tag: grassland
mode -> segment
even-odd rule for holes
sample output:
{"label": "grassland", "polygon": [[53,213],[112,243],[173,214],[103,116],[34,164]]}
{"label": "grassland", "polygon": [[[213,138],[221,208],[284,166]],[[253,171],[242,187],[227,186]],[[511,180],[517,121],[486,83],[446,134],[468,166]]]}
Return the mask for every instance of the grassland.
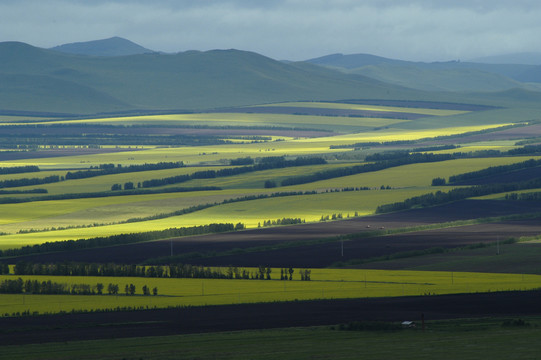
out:
{"label": "grassland", "polygon": [[[5,315],[25,311],[47,313],[123,308],[156,308],[265,302],[322,299],[386,297],[447,294],[536,289],[541,286],[541,276],[526,274],[504,274],[416,271],[353,270],[312,269],[311,281],[189,279],[131,278],[20,276],[24,280],[53,281],[58,283],[75,284],[83,283],[93,285],[101,282],[106,288],[109,283],[118,284],[121,292],[127,284],[134,284],[138,294],[145,284],[150,288],[158,287],[159,296],[93,295],[50,295],[4,294],[0,295],[1,302],[0,313]],[[18,278],[11,275],[0,276],[0,280]],[[279,269],[273,269],[274,276],[279,273]]]}
{"label": "grassland", "polygon": [[8,357],[15,360],[36,359],[51,355],[58,359],[82,358],[87,359],[180,359],[274,359],[278,356],[282,359],[311,359],[315,358],[350,359],[368,358],[373,359],[386,359],[398,357],[402,359],[478,359],[481,354],[492,359],[535,358],[541,349],[537,340],[541,334],[539,318],[525,318],[525,321],[532,326],[516,327],[501,327],[508,318],[470,320],[436,321],[427,322],[428,331],[410,330],[392,332],[372,331],[341,331],[333,330],[329,327],[281,329],[141,338],[133,339],[100,340],[18,346],[3,346],[2,351]]}

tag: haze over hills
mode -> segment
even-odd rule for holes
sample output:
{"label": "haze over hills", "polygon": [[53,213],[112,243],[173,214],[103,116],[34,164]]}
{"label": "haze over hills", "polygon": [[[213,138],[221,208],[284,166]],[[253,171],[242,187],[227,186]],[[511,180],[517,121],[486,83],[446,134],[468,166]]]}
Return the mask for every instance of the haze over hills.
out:
{"label": "haze over hills", "polygon": [[469,60],[471,62],[483,63],[492,64],[510,64],[533,65],[541,65],[541,53],[533,52],[527,52],[521,53],[506,54],[493,56],[481,57]]}
{"label": "haze over hills", "polygon": [[[483,64],[454,62],[436,63],[417,63],[363,54],[349,55],[335,54],[302,62],[281,62],[252,52],[237,50],[188,51],[175,54],[155,53],[127,40],[116,38],[64,45],[48,50],[17,42],[0,42],[0,112],[21,111],[83,114],[164,110],[177,110],[193,111],[285,101],[360,99],[429,100],[453,102],[471,102],[471,92],[496,92],[519,88],[525,91],[537,88],[520,81],[541,81],[541,66]],[[541,93],[533,92],[528,98],[539,98]],[[494,98],[476,94],[478,99]],[[131,51],[137,54],[125,55]]]}
{"label": "haze over hills", "polygon": [[307,60],[308,62],[335,69],[340,70],[346,73],[363,75],[386,82],[422,90],[433,91],[502,91],[517,87],[533,90],[539,89],[539,85],[523,84],[541,81],[541,66],[518,64],[490,64],[454,61],[425,63],[391,59],[365,54],[354,54],[348,55],[335,54]]}
{"label": "haze over hills", "polygon": [[97,56],[121,56],[141,54],[155,52],[145,48],[129,40],[119,37],[110,37],[112,38],[85,42],[78,42],[60,45],[52,48],[50,50],[73,54]]}

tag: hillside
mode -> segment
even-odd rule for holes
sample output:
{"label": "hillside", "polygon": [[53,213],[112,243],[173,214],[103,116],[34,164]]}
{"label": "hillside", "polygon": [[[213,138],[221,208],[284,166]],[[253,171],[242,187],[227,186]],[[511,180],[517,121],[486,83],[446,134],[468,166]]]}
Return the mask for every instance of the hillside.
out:
{"label": "hillside", "polygon": [[114,37],[106,39],[84,42],[78,42],[60,45],[50,49],[58,52],[74,54],[96,56],[121,56],[141,54],[154,52],[126,39],[118,37]]}
{"label": "hillside", "polygon": [[0,42],[0,61],[3,65],[0,74],[3,80],[0,84],[0,110],[17,110],[80,113],[112,112],[139,109],[183,109],[194,110],[284,101],[303,100],[358,98],[420,98],[420,93],[404,88],[386,84],[363,76],[351,75],[305,63],[285,64],[255,53],[236,50],[191,51],[175,54],[152,53],[128,56],[102,57],[68,54],[38,48],[19,42]]}
{"label": "hillside", "polygon": [[539,82],[538,66],[519,64],[492,64],[454,61],[426,63],[397,60],[365,54],[353,54],[349,55],[333,54],[318,58],[307,60],[307,62],[339,70],[349,74],[357,74],[373,78],[381,81],[426,91],[475,91],[479,92],[488,91],[501,91],[519,87],[527,89],[538,89],[538,86],[529,85],[524,83]]}

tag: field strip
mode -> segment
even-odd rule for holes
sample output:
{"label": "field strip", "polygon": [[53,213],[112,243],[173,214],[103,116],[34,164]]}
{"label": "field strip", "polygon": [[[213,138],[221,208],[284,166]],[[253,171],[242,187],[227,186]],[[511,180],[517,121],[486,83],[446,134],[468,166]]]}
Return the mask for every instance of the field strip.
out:
{"label": "field strip", "polygon": [[361,110],[387,112],[397,112],[419,114],[437,116],[444,116],[457,115],[471,112],[472,111],[455,110],[422,108],[400,107],[368,105],[344,103],[324,102],[287,102],[283,103],[277,103],[260,105],[258,106],[273,107],[296,107],[332,109]]}
{"label": "field strip", "polygon": [[[141,292],[141,288],[145,285],[151,288],[157,287],[159,296],[93,295],[50,295],[4,294],[0,295],[0,314],[5,316],[18,312],[56,313],[62,311],[85,311],[103,309],[130,308],[160,308],[182,306],[194,306],[321,299],[358,298],[433,295],[496,291],[529,290],[541,287],[541,276],[537,275],[417,271],[311,269],[312,281],[250,280],[190,279],[104,277],[76,277],[20,276],[24,281],[34,279],[41,281],[50,280],[60,283],[75,284],[83,283],[92,285],[102,283],[107,287],[108,283],[118,284],[122,292],[126,284],[135,284],[136,294]],[[19,276],[3,275],[0,280],[17,279]],[[278,274],[281,270],[273,268],[272,274]]]}

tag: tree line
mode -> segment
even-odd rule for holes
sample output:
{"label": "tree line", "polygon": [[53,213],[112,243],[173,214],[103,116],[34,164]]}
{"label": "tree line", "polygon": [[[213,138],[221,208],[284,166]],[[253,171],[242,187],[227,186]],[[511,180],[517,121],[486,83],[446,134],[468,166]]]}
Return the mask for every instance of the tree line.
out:
{"label": "tree line", "polygon": [[461,200],[472,197],[482,196],[497,193],[507,192],[525,189],[537,188],[541,187],[541,179],[538,179],[529,181],[513,183],[499,184],[491,184],[474,186],[462,188],[456,188],[446,192],[439,191],[410,198],[400,202],[378,206],[375,213],[384,213],[410,209],[419,206],[423,207],[432,206],[454,201]]}
{"label": "tree line", "polygon": [[297,218],[285,218],[285,217],[281,219],[271,220],[264,220],[263,223],[264,224],[258,223],[258,227],[264,226],[263,227],[275,226],[286,225],[301,224],[306,222],[305,219]]}
{"label": "tree line", "polygon": [[145,180],[141,183],[140,187],[144,188],[162,186],[180,183],[195,179],[204,179],[233,176],[251,172],[280,168],[313,165],[325,164],[327,163],[325,159],[318,157],[299,157],[293,160],[286,160],[284,156],[272,157],[261,158],[257,164],[249,166],[243,166],[232,168],[226,168],[218,170],[207,170],[195,172],[191,174],[180,175],[158,179]]}
{"label": "tree line", "polygon": [[506,200],[510,200],[531,201],[537,201],[541,200],[541,192],[533,192],[529,193],[519,193],[521,194],[516,193],[506,194],[505,197]]}
{"label": "tree line", "polygon": [[[102,164],[95,168],[92,167],[88,170],[75,171],[75,172],[68,171],[65,176],[53,175],[41,178],[31,178],[11,179],[0,181],[0,188],[17,187],[54,183],[67,180],[80,179],[105,175],[122,173],[146,171],[165,169],[179,168],[184,166],[183,162],[162,162],[155,164],[132,165],[123,167],[120,163],[115,168],[114,164]],[[40,172],[39,168],[36,166],[20,167],[19,173],[26,172]],[[12,174],[18,172],[6,172],[6,174]],[[21,171],[23,169],[27,169],[30,171]],[[11,169],[9,168],[0,168],[0,169]]]}
{"label": "tree line", "polygon": [[[18,262],[14,267],[14,274],[19,276],[26,275],[65,276],[96,276],[119,277],[176,278],[226,279],[263,280],[271,280],[272,267],[268,266],[260,266],[254,270],[230,266],[227,268],[215,268],[186,264],[154,265],[126,265],[111,263],[106,264],[94,263],[78,263],[74,262],[43,264],[38,263]],[[281,273],[280,280],[293,280],[294,268],[281,269]],[[302,281],[310,281],[310,270],[300,269],[299,273]]]}
{"label": "tree line", "polygon": [[[3,280],[0,284],[0,293],[7,294],[23,294],[68,295],[103,295],[105,287],[103,283],[97,283],[96,285],[84,284],[69,284],[54,282],[50,280],[45,281],[31,280],[24,281],[21,277],[15,280]],[[109,295],[117,295],[119,292],[119,284],[108,283],[106,290]],[[135,295],[136,291],[135,285],[131,284],[127,284],[124,290],[126,295]],[[142,294],[147,296],[151,294],[150,288],[145,284],[142,288]],[[152,295],[158,295],[158,290],[156,286],[152,290]]]}
{"label": "tree line", "polygon": [[449,177],[449,183],[456,183],[463,182],[495,175],[523,169],[541,166],[541,160],[530,159],[525,161],[513,164],[508,165],[494,166],[490,167],[480,170],[461,174],[455,175]]}
{"label": "tree line", "polygon": [[[33,197],[16,198],[10,197],[0,198],[0,204],[32,202],[37,201],[60,200],[70,199],[93,198],[130,195],[141,195],[165,193],[185,192],[219,190],[223,188],[213,186],[200,186],[196,187],[178,187],[162,189],[138,189],[123,191],[119,191],[112,193],[108,191],[85,193],[71,193]],[[10,194],[31,193],[47,193],[47,189],[34,189],[32,190],[21,190],[9,191]]]}
{"label": "tree line", "polygon": [[198,235],[212,233],[226,232],[244,229],[244,224],[238,223],[235,225],[231,223],[215,223],[211,224],[190,227],[174,228],[163,230],[135,233],[114,235],[103,237],[98,237],[87,239],[71,240],[52,242],[47,242],[40,244],[24,246],[17,249],[10,249],[0,250],[0,257],[28,255],[28,254],[71,250],[134,243],[167,238]]}
{"label": "tree line", "polygon": [[39,185],[53,183],[63,180],[64,179],[57,175],[46,176],[48,177],[38,178],[30,178],[12,179],[4,180],[0,181],[0,188],[18,187],[25,186]]}
{"label": "tree line", "polygon": [[29,173],[27,172],[39,172],[40,170],[38,166],[32,165],[29,165],[25,166],[5,167],[0,167],[0,173],[1,175],[8,174]]}
{"label": "tree line", "polygon": [[179,161],[180,162],[162,162],[150,164],[148,163],[136,165],[123,166],[120,164],[115,165],[113,164],[101,164],[95,167],[90,166],[89,170],[84,170],[72,172],[67,172],[65,178],[66,180],[87,178],[105,175],[124,173],[135,172],[150,171],[168,169],[180,168],[185,166],[183,162]]}
{"label": "tree line", "polygon": [[393,167],[417,163],[435,162],[448,160],[452,159],[452,154],[446,154],[419,153],[409,154],[399,155],[401,156],[383,160],[368,164],[358,165],[350,167],[339,168],[322,171],[317,172],[313,174],[299,176],[287,178],[281,182],[281,186],[286,186],[303,184],[323,180],[369,172],[373,172]]}

